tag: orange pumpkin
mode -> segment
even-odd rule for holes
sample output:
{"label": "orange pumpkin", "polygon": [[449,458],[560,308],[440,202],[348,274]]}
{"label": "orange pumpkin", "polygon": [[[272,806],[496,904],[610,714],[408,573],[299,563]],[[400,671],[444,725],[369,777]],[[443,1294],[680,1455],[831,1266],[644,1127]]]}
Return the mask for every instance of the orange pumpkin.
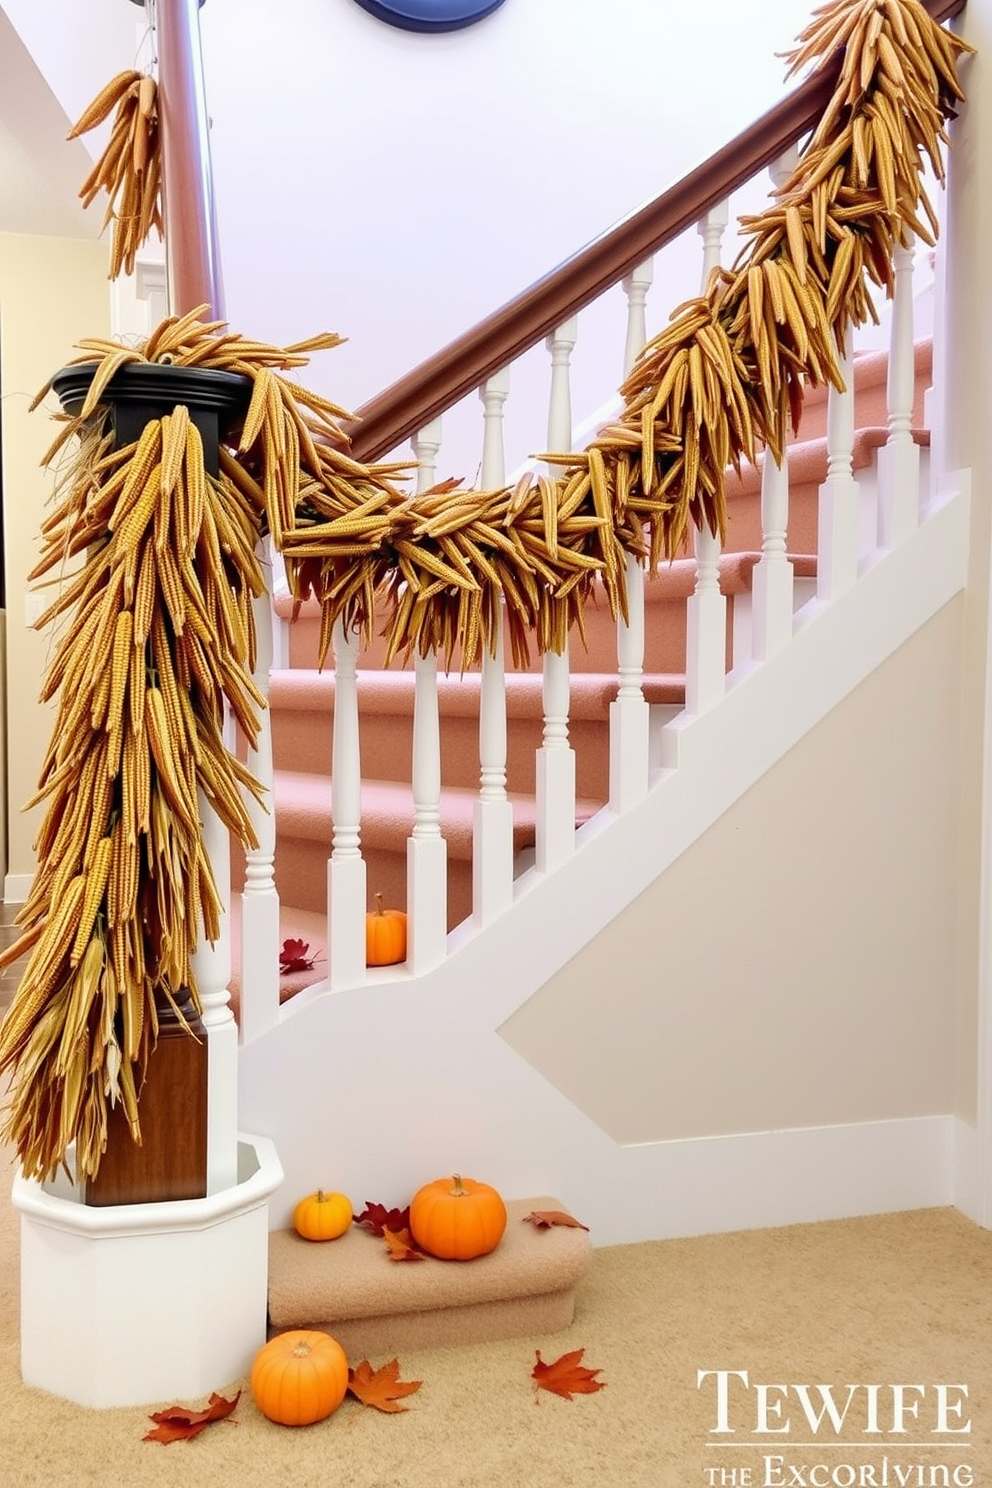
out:
{"label": "orange pumpkin", "polygon": [[294,1228],[301,1237],[313,1241],[333,1240],[344,1234],[350,1227],[353,1216],[352,1206],[347,1196],[341,1193],[319,1190],[296,1203],[293,1219]]}
{"label": "orange pumpkin", "polygon": [[288,1426],[308,1425],[325,1419],[342,1403],[348,1387],[348,1362],[342,1346],[328,1334],[319,1331],[294,1330],[275,1336],[260,1349],[251,1367],[250,1388],[252,1397],[261,1412],[271,1421]]}
{"label": "orange pumpkin", "polygon": [[383,908],[383,895],[377,893],[375,897],[376,905],[374,910],[366,916],[366,964],[370,966],[383,966],[405,961],[407,953],[407,915],[403,911]]}
{"label": "orange pumpkin", "polygon": [[455,1175],[428,1183],[418,1190],[410,1205],[410,1230],[415,1241],[427,1253],[441,1259],[469,1260],[488,1253],[498,1245],[506,1226],[506,1210],[502,1198],[492,1186]]}

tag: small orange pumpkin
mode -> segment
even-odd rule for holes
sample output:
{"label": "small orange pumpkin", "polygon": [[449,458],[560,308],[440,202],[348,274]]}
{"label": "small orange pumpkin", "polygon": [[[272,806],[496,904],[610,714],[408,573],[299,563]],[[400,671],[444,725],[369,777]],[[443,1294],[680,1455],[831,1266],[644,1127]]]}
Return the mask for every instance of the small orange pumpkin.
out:
{"label": "small orange pumpkin", "polygon": [[348,1387],[348,1362],[342,1346],[327,1333],[309,1330],[292,1330],[273,1337],[260,1349],[252,1365],[249,1384],[252,1397],[260,1411],[271,1421],[288,1426],[308,1425],[325,1419],[342,1403]]}
{"label": "small orange pumpkin", "polygon": [[303,1238],[313,1241],[333,1240],[344,1234],[350,1227],[353,1216],[352,1204],[345,1194],[334,1192],[326,1192],[321,1189],[299,1201],[294,1209],[293,1224],[296,1231]]}
{"label": "small orange pumpkin", "polygon": [[366,964],[370,966],[383,966],[404,962],[407,954],[407,916],[405,912],[395,909],[384,909],[382,894],[377,893],[375,897],[376,905],[374,910],[366,916]]}
{"label": "small orange pumpkin", "polygon": [[427,1253],[441,1259],[468,1260],[489,1253],[498,1245],[506,1226],[506,1207],[495,1187],[456,1175],[426,1184],[415,1194],[410,1207],[410,1230],[415,1241]]}

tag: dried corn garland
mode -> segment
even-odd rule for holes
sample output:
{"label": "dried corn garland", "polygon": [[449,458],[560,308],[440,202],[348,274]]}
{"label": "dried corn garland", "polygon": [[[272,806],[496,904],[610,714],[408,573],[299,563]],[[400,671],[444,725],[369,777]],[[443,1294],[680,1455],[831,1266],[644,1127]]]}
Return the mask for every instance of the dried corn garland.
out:
{"label": "dried corn garland", "polygon": [[155,229],[162,235],[161,192],[161,156],[156,83],[152,76],[135,71],[123,71],[110,81],[84,112],[67,136],[71,140],[98,126],[116,110],[110,140],[78,193],[87,208],[102,190],[109,198],[103,228],[113,221],[110,279],[134,272],[136,253]]}
{"label": "dried corn garland", "polygon": [[[622,545],[638,552],[649,525],[651,565],[680,550],[691,522],[722,534],[725,526],[724,471],[754,457],[760,443],[780,458],[789,419],[797,427],[805,384],[841,383],[836,354],[848,328],[874,317],[867,279],[892,292],[892,251],[913,233],[932,243],[937,221],[921,183],[923,155],[943,180],[944,123],[962,96],[955,65],[966,44],[934,23],[918,0],[836,0],[818,10],[789,59],[792,69],[828,59],[842,45],[845,57],[835,95],[793,174],[766,213],[742,221],[750,241],[731,271],[716,271],[703,295],[676,309],[668,326],[645,347],[622,389],[625,407],[616,423],[599,434],[584,458],[599,465]],[[564,480],[583,467],[569,460]]]}
{"label": "dried corn garland", "polygon": [[287,576],[298,602],[313,592],[322,604],[321,662],[325,656],[336,620],[369,633],[376,608],[386,607],[386,662],[398,654],[439,652],[449,666],[456,657],[463,668],[477,664],[484,647],[493,652],[504,616],[515,664],[526,665],[532,638],[540,650],[562,650],[571,625],[582,627],[582,609],[596,576],[605,575],[614,592],[622,556],[607,512],[597,511],[590,475],[585,471],[562,490],[549,478],[525,479],[516,490],[462,491],[448,481],[410,498],[385,486],[371,493],[359,486],[349,511],[329,510],[325,493],[311,493],[298,514],[297,526],[284,541]]}
{"label": "dried corn garland", "polygon": [[[248,740],[256,741],[261,698],[252,681],[255,647],[251,599],[265,591],[255,547],[266,526],[279,533],[292,522],[302,492],[314,488],[335,458],[316,446],[338,431],[336,406],[291,384],[277,371],[304,365],[307,351],[338,342],[329,334],[286,350],[252,342],[199,319],[203,309],[165,321],[139,352],[98,340],[80,344],[95,372],[78,415],[57,415],[62,426],[45,459],[50,463],[73,436],[80,441],[42,531],[42,553],[30,579],[58,583],[57,595],[39,622],[64,624],[44,684],[43,699],[59,698],[54,730],[33,803],[47,807],[35,846],[40,863],[30,897],[18,915],[23,934],[0,958],[0,967],[28,954],[27,968],[0,1033],[0,1068],[14,1076],[5,1134],[15,1142],[26,1174],[50,1178],[73,1141],[77,1177],[95,1176],[105,1143],[108,1103],[121,1100],[137,1139],[139,1086],[156,1033],[156,998],[197,988],[190,959],[201,935],[217,940],[221,908],[202,844],[198,797],[201,790],[226,825],[248,848],[257,845],[241,789],[261,789],[221,740],[225,699]],[[104,393],[117,369],[136,360],[238,371],[253,381],[238,454],[226,449],[219,480],[205,472],[201,437],[184,406],[147,424],[138,442],[114,451]]]}

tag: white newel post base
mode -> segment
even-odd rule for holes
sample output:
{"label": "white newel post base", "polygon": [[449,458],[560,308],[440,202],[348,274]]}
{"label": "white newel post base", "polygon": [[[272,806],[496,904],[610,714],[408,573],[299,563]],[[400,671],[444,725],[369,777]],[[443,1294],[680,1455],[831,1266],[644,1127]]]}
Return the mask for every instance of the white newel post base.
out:
{"label": "white newel post base", "polygon": [[267,1335],[268,1201],[284,1177],[274,1146],[267,1138],[240,1135],[236,1184],[202,1199],[103,1207],[87,1206],[63,1176],[46,1186],[17,1175],[11,1197],[21,1216],[21,1369],[24,1383],[87,1407],[102,1408],[198,1400],[244,1376]]}

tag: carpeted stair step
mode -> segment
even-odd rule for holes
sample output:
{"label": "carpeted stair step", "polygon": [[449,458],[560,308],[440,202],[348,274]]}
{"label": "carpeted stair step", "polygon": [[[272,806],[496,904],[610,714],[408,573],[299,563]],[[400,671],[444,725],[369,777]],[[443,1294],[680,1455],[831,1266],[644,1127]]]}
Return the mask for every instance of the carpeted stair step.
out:
{"label": "carpeted stair step", "polygon": [[[326,907],[326,866],[333,840],[332,789],[329,777],[294,771],[277,771],[273,782],[279,831],[275,878],[281,902],[319,914]],[[369,895],[382,893],[388,905],[403,907],[406,902],[406,844],[414,822],[410,783],[364,778],[362,785],[362,855],[366,858]],[[440,800],[440,825],[448,850],[449,929],[472,913],[472,820],[478,788],[445,787]],[[510,793],[514,822],[514,851],[517,855],[535,844],[536,805],[533,796]],[[602,802],[579,798],[576,803],[576,825],[591,818]]]}
{"label": "carpeted stair step", "polygon": [[[272,673],[270,681],[274,769],[320,775],[329,773],[335,690],[334,672],[297,669]],[[412,754],[413,672],[402,669],[358,672],[362,772],[365,779],[399,781],[409,787]],[[577,794],[602,802],[606,799],[608,772],[603,733],[618,686],[616,673],[572,673],[569,724],[571,740],[577,752]],[[479,708],[481,687],[479,673],[438,677],[438,694],[441,729],[442,780],[445,786],[477,789],[479,781]],[[543,726],[542,679],[539,673],[509,673],[506,678],[507,720],[507,786],[512,793],[534,792],[534,753],[541,742]],[[684,697],[684,673],[649,674],[643,681],[650,702],[681,703]]]}
{"label": "carpeted stair step", "polygon": [[[787,543],[790,550],[815,553],[818,545],[818,503],[820,486],[826,478],[828,456],[826,435],[799,443],[789,449],[789,507]],[[761,543],[760,487],[764,456],[753,466],[743,467],[740,475],[730,471],[726,483],[728,514],[727,543],[749,549]],[[888,437],[887,426],[860,427],[855,432],[851,466],[855,472],[868,468]],[[918,446],[929,447],[929,431],[918,427],[913,429],[913,437]]]}
{"label": "carpeted stair step", "polygon": [[269,1238],[269,1321],[272,1334],[296,1328],[316,1328],[333,1334],[351,1359],[393,1357],[402,1350],[486,1341],[557,1331],[570,1325],[574,1315],[576,1287],[589,1266],[593,1249],[584,1229],[558,1226],[541,1230],[525,1219],[533,1211],[562,1210],[562,1201],[551,1197],[507,1201],[507,1229],[495,1251],[467,1262],[426,1259],[418,1263],[396,1264],[389,1261],[383,1241],[356,1225],[333,1242],[309,1242],[290,1230],[273,1231]]}
{"label": "carpeted stair step", "polygon": [[[288,939],[301,941],[309,947],[308,957],[314,960],[313,966],[304,970],[279,974],[279,1002],[284,1002],[306,987],[324,979],[327,974],[327,924],[325,911],[315,912],[280,903],[279,947]],[[231,1011],[239,1022],[242,984],[240,960],[240,928],[242,919],[243,899],[240,891],[231,895],[230,910],[230,921],[232,972],[229,984]]]}

